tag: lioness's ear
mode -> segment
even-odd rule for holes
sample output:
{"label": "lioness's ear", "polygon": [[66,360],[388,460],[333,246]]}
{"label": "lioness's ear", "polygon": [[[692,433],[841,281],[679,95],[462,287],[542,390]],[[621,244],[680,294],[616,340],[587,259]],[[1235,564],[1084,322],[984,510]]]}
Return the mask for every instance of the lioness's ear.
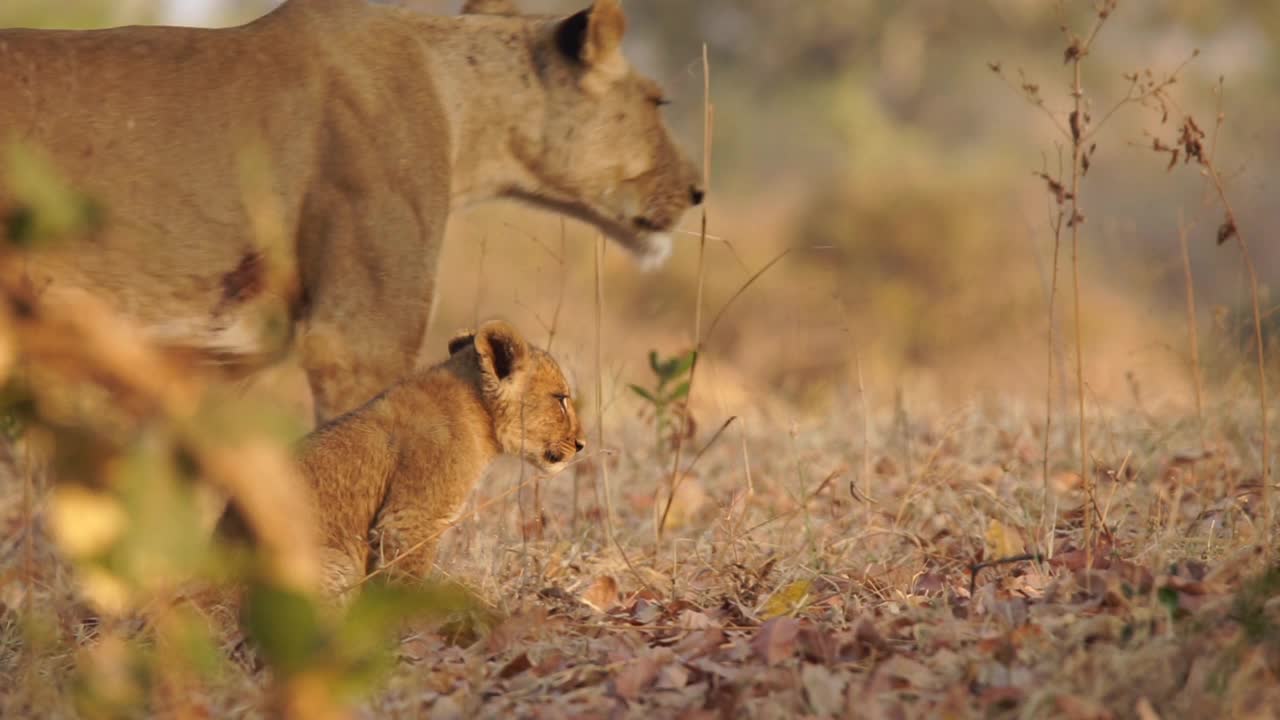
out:
{"label": "lioness's ear", "polygon": [[621,46],[627,23],[619,0],[595,0],[591,8],[582,11],[563,21],[557,29],[556,36],[557,47],[567,56],[590,67],[615,65],[621,61]]}
{"label": "lioness's ear", "polygon": [[491,321],[483,324],[474,337],[474,344],[478,355],[482,373],[489,375],[497,381],[503,381],[511,377],[520,367],[528,353],[527,343],[512,326],[502,321]]}
{"label": "lioness's ear", "polygon": [[519,12],[511,0],[468,0],[464,3],[461,14],[517,15]]}
{"label": "lioness's ear", "polygon": [[466,331],[460,331],[451,338],[448,343],[448,352],[450,356],[456,354],[461,350],[474,346],[475,331]]}

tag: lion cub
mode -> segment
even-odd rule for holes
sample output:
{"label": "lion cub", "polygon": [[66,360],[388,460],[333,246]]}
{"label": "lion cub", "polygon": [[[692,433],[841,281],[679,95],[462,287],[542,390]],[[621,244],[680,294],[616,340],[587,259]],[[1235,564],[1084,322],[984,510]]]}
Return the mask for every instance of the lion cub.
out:
{"label": "lion cub", "polygon": [[414,373],[360,407],[316,429],[303,442],[299,466],[314,494],[322,551],[323,588],[336,596],[370,571],[410,551],[391,568],[396,577],[413,579],[425,577],[431,570],[438,538],[461,513],[466,497],[489,465],[501,454],[520,455],[548,473],[558,472],[586,446],[566,380],[551,355],[529,345],[510,324],[491,320],[472,333],[459,334],[448,343],[450,358],[434,367]]}

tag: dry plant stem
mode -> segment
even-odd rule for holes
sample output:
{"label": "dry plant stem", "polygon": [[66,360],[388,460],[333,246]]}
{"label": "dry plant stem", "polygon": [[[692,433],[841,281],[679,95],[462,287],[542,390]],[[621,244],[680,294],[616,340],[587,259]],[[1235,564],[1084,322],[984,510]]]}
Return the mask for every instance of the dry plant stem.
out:
{"label": "dry plant stem", "polygon": [[[561,216],[560,221],[559,285],[557,301],[548,331],[546,350],[550,354],[557,333],[559,320],[562,312],[567,284],[566,279],[567,272],[566,263],[566,230],[565,219]],[[538,528],[538,535],[540,539],[543,529],[543,519],[545,515],[543,510],[540,477],[535,482],[533,487],[535,520]],[[576,525],[576,512],[577,508],[575,502],[572,522]],[[574,481],[576,489],[576,476]]]}
{"label": "dry plant stem", "polygon": [[[1076,352],[1076,370],[1081,478],[1084,485],[1086,500],[1086,509],[1083,541],[1086,555],[1086,567],[1092,567],[1095,528],[1093,513],[1088,511],[1095,503],[1095,483],[1089,468],[1087,425],[1085,411],[1085,393],[1083,359],[1080,271],[1080,227],[1082,220],[1079,210],[1079,196],[1084,144],[1083,131],[1077,130],[1072,133],[1072,187],[1070,228],[1072,236],[1072,256],[1075,316],[1074,321]],[[1080,51],[1072,60],[1073,68],[1073,93],[1076,127],[1083,127],[1083,91],[1081,81],[1081,61],[1084,51]],[[1102,23],[1101,19],[1096,25],[1089,39],[1091,43]]]}
{"label": "dry plant stem", "polygon": [[[712,150],[712,135],[714,127],[714,108],[710,100],[710,74],[708,48],[704,42],[702,52],[704,79],[703,192],[710,193]],[[700,246],[698,272],[697,297],[695,309],[694,341],[700,340],[701,334],[705,272],[704,262],[706,245],[708,238],[708,218],[705,204],[701,207],[700,230]]]}
{"label": "dry plant stem", "polygon": [[1043,491],[1040,530],[1040,535],[1052,558],[1052,536],[1056,526],[1056,514],[1050,524],[1049,504],[1051,492],[1050,467],[1050,448],[1053,412],[1053,384],[1057,299],[1061,247],[1063,214],[1059,206],[1053,225],[1053,250],[1048,308],[1048,326],[1046,356],[1046,411],[1043,444]]}
{"label": "dry plant stem", "polygon": [[1043,562],[1047,559],[1043,555],[1036,553],[1030,553],[1009,557],[979,563],[969,566],[970,576],[969,592],[971,599],[976,589],[976,582],[978,575],[983,569],[1021,562]]}
{"label": "dry plant stem", "polygon": [[480,254],[477,269],[476,292],[473,307],[473,322],[475,327],[479,327],[480,323],[480,309],[484,292],[484,269],[487,251],[487,233],[481,235],[480,246]]}
{"label": "dry plant stem", "polygon": [[750,500],[754,495],[754,485],[751,470],[750,458],[748,449],[746,421],[739,423],[740,429],[741,452],[745,477],[747,482],[746,494],[742,502],[742,509],[735,520],[732,516],[732,501],[729,507],[730,519],[730,548],[734,555],[735,562],[741,562],[738,550],[738,534],[750,511],[751,504]]}
{"label": "dry plant stem", "polygon": [[34,586],[34,533],[34,468],[29,451],[22,453],[21,464],[21,472],[23,483],[23,509],[21,527],[24,534],[23,543],[23,581],[26,591],[23,596],[22,605],[24,611],[29,605],[30,599],[34,594],[30,591]]}
{"label": "dry plant stem", "polygon": [[[603,381],[603,352],[602,321],[604,297],[603,280],[603,262],[605,250],[605,238],[600,234],[595,241],[595,321],[596,347],[596,385],[597,447],[600,452],[604,449]],[[603,458],[598,466],[599,474],[603,488],[605,507],[605,529],[608,537],[615,540],[613,530],[614,515],[607,463]]]}
{"label": "dry plant stem", "polygon": [[[708,235],[708,215],[705,202],[701,207],[700,244],[695,312],[694,339],[695,356],[689,372],[689,389],[684,400],[687,404],[691,399],[703,346],[703,340],[701,332],[703,298],[705,282],[705,252]],[[710,99],[710,74],[708,48],[704,42],[702,54],[704,77],[703,191],[709,193],[710,189],[714,112]],[[668,480],[668,495],[665,509],[655,525],[655,553],[661,541],[667,517],[678,481],[684,438],[689,420],[687,413],[680,418],[681,432],[676,435],[672,470]],[[655,512],[658,505],[654,502]]]}
{"label": "dry plant stem", "polygon": [[1256,270],[1245,238],[1241,232],[1234,210],[1227,196],[1224,183],[1215,163],[1218,140],[1225,117],[1223,110],[1224,82],[1220,76],[1217,91],[1218,108],[1209,157],[1203,162],[1213,187],[1226,213],[1226,218],[1240,249],[1243,263],[1248,275],[1254,324],[1258,381],[1258,392],[1262,438],[1261,478],[1265,528],[1263,536],[1265,542],[1264,555],[1269,563],[1273,558],[1275,539],[1275,529],[1270,466],[1271,460],[1264,339],[1262,331],[1262,315],[1259,299],[1259,289]]}
{"label": "dry plant stem", "polygon": [[[860,353],[856,353],[855,359],[862,417],[862,468],[863,490],[864,497],[871,499],[871,470],[869,436],[869,424],[870,420],[869,403],[865,386]],[[871,502],[867,502],[865,522],[867,527],[871,526],[874,514]]]}
{"label": "dry plant stem", "polygon": [[559,283],[559,291],[556,305],[549,328],[546,352],[551,353],[558,329],[558,324],[563,308],[567,282],[567,235],[565,218],[560,217],[560,243],[559,264],[560,268]]}
{"label": "dry plant stem", "polygon": [[1254,324],[1257,368],[1258,374],[1258,395],[1262,436],[1261,459],[1261,473],[1264,528],[1262,533],[1266,560],[1270,563],[1274,550],[1274,510],[1272,500],[1272,485],[1270,477],[1270,443],[1264,337],[1262,331],[1262,314],[1259,299],[1259,287],[1256,270],[1245,237],[1240,231],[1236,215],[1225,190],[1223,180],[1211,157],[1204,164],[1219,199],[1225,211],[1229,226],[1234,229],[1233,234],[1239,248],[1248,277]]}
{"label": "dry plant stem", "polygon": [[726,430],[739,418],[732,416],[722,425],[712,437],[694,457],[685,472],[680,474],[671,486],[671,490],[662,512],[659,523],[660,528],[665,526],[673,501],[674,495],[685,475],[692,471],[702,457],[717,441]]}
{"label": "dry plant stem", "polygon": [[1183,209],[1178,210],[1178,229],[1183,263],[1189,350],[1199,435],[1202,448],[1207,446],[1203,405],[1203,376],[1200,361],[1196,315],[1194,285],[1188,246],[1188,234]]}

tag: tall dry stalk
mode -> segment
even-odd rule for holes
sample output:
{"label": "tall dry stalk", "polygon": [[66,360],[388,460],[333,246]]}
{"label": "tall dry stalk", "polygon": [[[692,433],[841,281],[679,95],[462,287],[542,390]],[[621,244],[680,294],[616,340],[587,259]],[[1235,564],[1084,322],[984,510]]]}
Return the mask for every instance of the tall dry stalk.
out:
{"label": "tall dry stalk", "polygon": [[861,353],[855,355],[856,368],[862,418],[862,472],[866,527],[870,528],[873,520],[874,514],[872,504],[869,500],[872,496],[871,483],[871,469],[869,435],[869,428],[870,418],[869,403],[864,380]]}
{"label": "tall dry stalk", "polygon": [[[1261,475],[1264,527],[1263,538],[1266,559],[1270,563],[1274,551],[1275,537],[1274,510],[1272,500],[1271,464],[1265,351],[1259,286],[1256,268],[1247,242],[1240,230],[1235,212],[1226,192],[1223,179],[1212,158],[1208,157],[1202,161],[1225,213],[1225,220],[1218,233],[1219,245],[1235,238],[1248,277],[1254,329],[1258,383],[1258,396],[1261,426]],[[1222,117],[1219,112],[1219,124]]]}
{"label": "tall dry stalk", "polygon": [[[1050,296],[1050,333],[1049,354],[1053,352],[1053,314],[1056,309],[1057,260],[1061,244],[1061,219],[1065,213],[1066,226],[1070,231],[1074,320],[1073,329],[1076,348],[1075,377],[1079,443],[1079,470],[1085,493],[1084,532],[1083,542],[1087,564],[1092,566],[1096,532],[1096,486],[1090,463],[1084,365],[1082,298],[1082,226],[1086,219],[1080,203],[1081,184],[1091,166],[1096,144],[1093,140],[1110,119],[1122,108],[1131,104],[1156,104],[1167,110],[1165,91],[1176,82],[1181,71],[1199,52],[1194,53],[1163,79],[1155,79],[1150,71],[1132,73],[1124,77],[1130,82],[1127,91],[1096,123],[1092,122],[1082,79],[1082,64],[1090,52],[1101,30],[1118,7],[1118,0],[1099,0],[1095,5],[1095,20],[1086,36],[1075,35],[1063,19],[1062,30],[1068,42],[1062,58],[1071,68],[1071,109],[1064,123],[1040,95],[1040,86],[1023,76],[1016,83],[1006,76],[1000,63],[989,62],[990,69],[1046,116],[1070,148],[1071,166],[1069,178],[1060,170],[1057,177],[1050,176],[1046,170],[1035,174],[1043,180],[1059,208],[1057,219],[1053,222],[1055,239],[1055,267]],[[1049,434],[1052,417],[1052,389],[1046,391],[1047,420],[1044,448],[1045,498],[1042,512],[1047,511],[1048,502]],[[1050,357],[1048,383],[1052,382],[1052,361]]]}
{"label": "tall dry stalk", "polygon": [[1043,442],[1042,469],[1043,477],[1041,519],[1039,535],[1043,540],[1048,558],[1053,556],[1053,535],[1056,525],[1056,515],[1050,520],[1050,501],[1051,489],[1050,466],[1050,447],[1053,422],[1053,389],[1057,299],[1061,251],[1062,229],[1064,214],[1059,204],[1052,223],[1053,235],[1053,252],[1051,264],[1051,275],[1048,302],[1048,322],[1046,358],[1045,420]]}
{"label": "tall dry stalk", "polygon": [[608,538],[614,538],[613,527],[614,518],[611,489],[606,457],[604,453],[605,443],[603,403],[603,352],[602,321],[604,300],[603,277],[603,262],[605,250],[605,237],[599,234],[595,242],[595,303],[596,367],[596,391],[595,396],[597,423],[597,447],[596,452],[600,458],[597,464],[598,472],[604,496],[605,512],[605,529]]}
{"label": "tall dry stalk", "polygon": [[1200,359],[1194,285],[1188,245],[1188,233],[1183,210],[1179,208],[1178,217],[1178,230],[1184,277],[1189,353],[1189,360],[1197,417],[1199,437],[1202,449],[1207,446],[1203,405],[1203,375]]}
{"label": "tall dry stalk", "polygon": [[1075,37],[1067,52],[1073,67],[1073,111],[1070,117],[1072,152],[1070,215],[1068,226],[1071,230],[1075,344],[1076,348],[1076,373],[1079,432],[1080,471],[1085,493],[1084,536],[1086,567],[1093,567],[1094,531],[1095,479],[1089,467],[1088,441],[1084,383],[1080,267],[1080,227],[1084,221],[1079,206],[1080,181],[1084,159],[1084,127],[1086,123],[1081,78],[1081,62],[1097,32],[1105,21],[1105,16],[1101,14],[1089,38],[1082,46]]}
{"label": "tall dry stalk", "polygon": [[[701,209],[694,331],[695,358],[689,372],[689,391],[686,397],[686,404],[690,401],[703,349],[702,316],[705,281],[705,253],[708,236],[708,218],[707,205],[704,201]],[[711,168],[714,122],[714,107],[710,100],[710,73],[708,47],[704,42],[702,50],[704,81],[703,191],[709,196],[711,180]],[[681,431],[676,435],[672,470],[668,479],[666,504],[660,516],[655,516],[655,551],[661,541],[665,525],[680,477],[680,468],[683,446],[689,420],[687,412],[680,419]],[[655,501],[654,506],[656,512],[659,504]]]}
{"label": "tall dry stalk", "polygon": [[481,321],[480,314],[480,310],[485,292],[485,264],[487,253],[487,241],[488,237],[486,232],[481,234],[480,245],[480,252],[477,267],[476,289],[473,304],[473,327],[479,327]]}
{"label": "tall dry stalk", "polygon": [[[25,591],[22,600],[22,609],[28,609],[33,593],[31,591],[34,586],[35,568],[35,550],[34,546],[35,524],[35,499],[36,495],[34,475],[35,471],[29,448],[24,448],[20,458],[15,458],[22,479],[23,487],[21,527],[23,534],[23,575],[22,580]],[[15,449],[16,443],[10,443],[10,452]]]}
{"label": "tall dry stalk", "polygon": [[[1216,90],[1218,103],[1214,133],[1208,149],[1204,145],[1206,134],[1192,116],[1186,115],[1178,129],[1178,137],[1169,143],[1155,137],[1151,147],[1153,151],[1170,155],[1170,169],[1181,159],[1185,165],[1194,159],[1223,209],[1224,219],[1217,231],[1217,245],[1234,240],[1240,252],[1242,264],[1247,278],[1252,312],[1258,388],[1257,393],[1261,426],[1261,463],[1260,474],[1264,529],[1261,535],[1267,561],[1273,558],[1276,531],[1272,498],[1270,432],[1265,339],[1262,327],[1263,316],[1256,266],[1226,189],[1225,181],[1216,163],[1217,142],[1225,121],[1223,108],[1224,80],[1220,77]],[[1174,103],[1159,95],[1163,108]]]}

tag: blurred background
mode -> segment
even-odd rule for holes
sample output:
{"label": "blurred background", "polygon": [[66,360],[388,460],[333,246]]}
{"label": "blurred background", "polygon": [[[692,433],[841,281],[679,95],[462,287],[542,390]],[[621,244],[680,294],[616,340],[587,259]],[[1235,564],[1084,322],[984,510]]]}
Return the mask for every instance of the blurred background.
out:
{"label": "blurred background", "polygon": [[[1053,264],[1052,201],[1036,171],[1055,173],[1069,148],[1047,115],[1027,102],[1018,85],[1035,84],[1048,109],[1065,117],[1070,101],[1062,23],[1083,32],[1093,20],[1092,3],[1039,0],[830,0],[792,4],[766,0],[631,0],[629,54],[633,64],[660,80],[674,101],[667,116],[692,157],[702,157],[703,96],[702,46],[709,50],[714,121],[703,331],[756,272],[787,252],[725,310],[706,346],[708,384],[696,399],[717,415],[756,412],[820,415],[857,394],[859,369],[876,402],[906,387],[917,402],[960,403],[989,394],[1043,397],[1048,297]],[[1092,117],[1100,120],[1128,91],[1127,73],[1150,70],[1158,80],[1201,52],[1181,70],[1166,124],[1160,109],[1128,104],[1106,122],[1083,189],[1082,267],[1086,381],[1098,401],[1188,403],[1186,300],[1178,218],[1186,228],[1207,382],[1226,383],[1249,369],[1238,356],[1250,336],[1247,285],[1236,246],[1214,243],[1222,215],[1195,165],[1166,169],[1169,157],[1151,152],[1153,134],[1171,143],[1185,113],[1211,131],[1219,105],[1214,88],[1223,77],[1225,122],[1216,157],[1260,272],[1270,327],[1280,326],[1274,286],[1280,275],[1280,253],[1270,235],[1280,218],[1273,177],[1280,145],[1273,121],[1280,109],[1280,4],[1253,0],[1121,2],[1083,67]],[[455,217],[442,268],[441,301],[432,330],[440,349],[452,330],[492,315],[507,316],[537,338],[545,333],[586,391],[595,372],[594,233],[582,225],[508,204],[493,204]],[[691,212],[670,267],[641,275],[615,246],[605,256],[603,336],[606,392],[649,379],[647,352],[683,352],[695,343],[699,216]],[[4,0],[0,25],[84,27],[137,22],[219,26],[248,20],[276,4],[267,0]],[[1058,336],[1070,338],[1070,246],[1063,244]],[[585,1],[523,0],[527,12],[566,13]],[[455,13],[460,2],[417,0],[423,12]],[[1071,367],[1071,341],[1056,350],[1059,366]]]}

